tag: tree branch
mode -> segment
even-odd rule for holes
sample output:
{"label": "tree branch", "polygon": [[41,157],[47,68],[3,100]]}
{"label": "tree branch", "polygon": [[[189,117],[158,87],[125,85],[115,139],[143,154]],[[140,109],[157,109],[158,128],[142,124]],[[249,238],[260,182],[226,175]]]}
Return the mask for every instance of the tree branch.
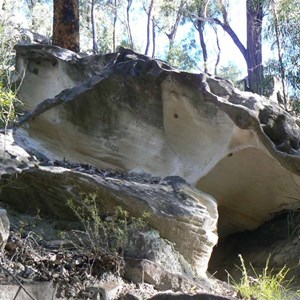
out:
{"label": "tree branch", "polygon": [[19,288],[16,295],[18,295],[20,291],[20,288],[22,288],[26,294],[27,294],[29,298],[33,300],[38,300],[32,296],[31,295],[29,292],[28,293],[24,286],[18,278],[8,270],[0,264],[0,267],[3,271],[16,280],[19,285]]}
{"label": "tree branch", "polygon": [[189,11],[185,9],[183,10],[193,17],[203,22],[212,22],[222,27],[225,32],[230,36],[232,40],[239,50],[243,56],[246,62],[248,61],[248,52],[247,50],[238,37],[229,24],[223,23],[217,18],[205,17],[200,17]]}
{"label": "tree branch", "polygon": [[231,38],[234,43],[240,51],[244,58],[247,63],[248,60],[248,52],[247,50],[238,37],[229,24],[225,24],[220,21],[219,19],[215,18],[209,21],[212,21],[223,28],[223,29]]}

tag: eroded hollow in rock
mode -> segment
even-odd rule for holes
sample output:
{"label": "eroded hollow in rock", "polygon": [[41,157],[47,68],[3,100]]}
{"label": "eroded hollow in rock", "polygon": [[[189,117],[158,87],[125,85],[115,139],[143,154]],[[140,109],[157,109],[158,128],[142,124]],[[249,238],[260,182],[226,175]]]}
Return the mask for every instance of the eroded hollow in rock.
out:
{"label": "eroded hollow in rock", "polygon": [[297,200],[299,193],[299,186],[298,177],[284,168],[272,157],[268,153],[262,149],[253,147],[248,147],[221,160],[211,172],[197,182],[197,188],[211,195],[217,199],[218,203],[219,218],[218,231],[220,238],[225,237],[234,232],[248,230],[253,230],[259,227],[263,223],[271,219],[274,214],[289,208],[297,207],[299,200]]}
{"label": "eroded hollow in rock", "polygon": [[300,233],[300,210],[294,211],[285,211],[278,214],[274,215],[272,219],[253,231],[246,231],[235,233],[220,239],[218,245],[214,247],[210,261],[208,271],[217,278],[226,281],[230,280],[231,277],[238,282],[242,275],[241,257],[245,263],[247,268],[251,271],[252,267],[256,270],[257,274],[261,274],[262,270],[266,267],[266,262],[268,262],[268,268],[275,272],[288,265],[289,270],[287,278],[293,279],[294,283],[299,286],[300,282],[299,274],[300,270],[299,263],[299,257],[300,243],[299,239]]}

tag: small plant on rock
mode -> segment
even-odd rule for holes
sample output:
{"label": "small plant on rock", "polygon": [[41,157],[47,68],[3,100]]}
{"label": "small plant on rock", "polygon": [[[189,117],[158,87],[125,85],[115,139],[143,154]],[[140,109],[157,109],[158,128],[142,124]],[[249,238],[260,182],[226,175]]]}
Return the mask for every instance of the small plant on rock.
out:
{"label": "small plant on rock", "polygon": [[138,229],[139,228],[143,229],[146,225],[145,219],[147,216],[146,214],[141,218],[130,217],[127,211],[117,206],[114,213],[101,216],[97,204],[97,193],[91,194],[82,194],[82,200],[80,203],[73,199],[69,199],[67,203],[75,215],[83,226],[84,232],[77,231],[73,231],[75,238],[75,244],[80,247],[85,247],[95,254],[105,251],[113,253],[122,253],[125,245],[128,239],[129,231],[132,228]]}

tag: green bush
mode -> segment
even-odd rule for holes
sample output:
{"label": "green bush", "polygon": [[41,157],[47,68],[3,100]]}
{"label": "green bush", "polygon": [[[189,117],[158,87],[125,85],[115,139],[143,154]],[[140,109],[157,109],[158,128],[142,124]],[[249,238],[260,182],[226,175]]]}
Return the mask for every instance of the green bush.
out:
{"label": "green bush", "polygon": [[6,88],[0,83],[0,127],[4,127],[8,125],[9,122],[11,122],[15,121],[17,117],[15,104],[17,100],[15,93],[11,90],[7,88]]}
{"label": "green bush", "polygon": [[16,91],[12,82],[12,77],[14,73],[15,55],[13,48],[16,42],[14,30],[8,20],[1,20],[0,25],[0,127],[6,127],[11,122],[15,121],[17,117],[16,105],[21,102],[17,100]]}

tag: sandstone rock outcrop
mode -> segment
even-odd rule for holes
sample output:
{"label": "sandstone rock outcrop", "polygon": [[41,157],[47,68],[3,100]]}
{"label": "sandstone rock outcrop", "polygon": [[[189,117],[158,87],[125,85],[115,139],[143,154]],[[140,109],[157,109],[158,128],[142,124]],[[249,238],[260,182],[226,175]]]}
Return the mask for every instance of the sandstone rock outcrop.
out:
{"label": "sandstone rock outcrop", "polygon": [[[132,216],[141,217],[144,212],[150,213],[148,225],[158,231],[153,240],[164,238],[170,241],[174,246],[171,263],[164,259],[164,252],[159,250],[161,256],[157,259],[155,251],[138,259],[151,259],[172,273],[176,272],[189,278],[194,275],[204,278],[212,251],[218,240],[218,235],[223,238],[234,232],[255,229],[268,220],[278,211],[300,209],[300,139],[299,122],[277,104],[257,95],[239,91],[227,80],[203,74],[193,74],[176,70],[161,61],[151,59],[127,49],[120,49],[117,53],[101,56],[81,56],[60,48],[48,45],[17,45],[17,71],[21,76],[19,95],[27,111],[20,119],[18,126],[0,135],[1,183],[0,199],[22,210],[37,209],[65,219],[74,217],[65,201],[71,198],[82,202],[82,193],[98,193],[97,202],[102,212],[112,213],[119,205]],[[149,268],[149,281],[156,277]],[[147,249],[147,243],[144,239],[141,251]]]}
{"label": "sandstone rock outcrop", "polygon": [[50,45],[17,46],[18,73],[25,75],[20,91],[20,97],[30,111],[20,122],[25,125],[14,133],[17,141],[25,147],[34,149],[50,160],[62,159],[89,164],[98,167],[127,171],[133,169],[140,169],[155,176],[179,175],[193,186],[214,196],[218,203],[220,217],[219,224],[219,235],[225,236],[233,232],[256,228],[271,217],[272,213],[285,209],[294,209],[300,206],[297,200],[300,190],[299,127],[296,120],[275,103],[257,95],[236,90],[230,82],[202,74],[192,74],[174,70],[162,62],[137,54],[130,50],[122,49],[117,53],[106,56],[80,57]]}

